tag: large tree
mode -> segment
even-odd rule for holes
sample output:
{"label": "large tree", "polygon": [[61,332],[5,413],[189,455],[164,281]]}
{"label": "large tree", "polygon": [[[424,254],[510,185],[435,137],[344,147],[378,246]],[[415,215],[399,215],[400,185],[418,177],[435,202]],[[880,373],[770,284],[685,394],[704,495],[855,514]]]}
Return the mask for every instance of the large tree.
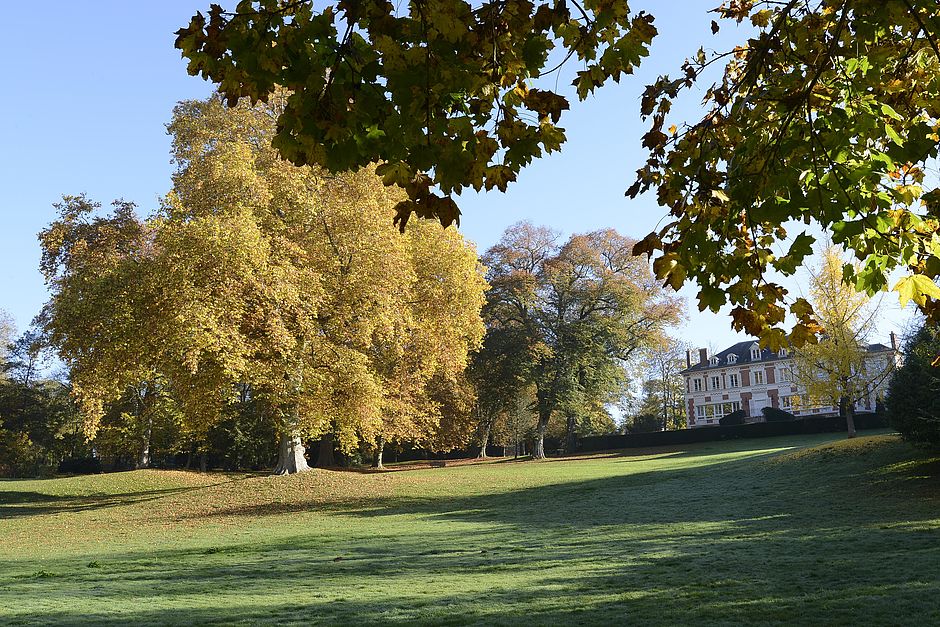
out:
{"label": "large tree", "polygon": [[[454,380],[466,366],[467,353],[479,343],[483,329],[479,314],[485,284],[472,247],[456,232],[431,223],[420,224],[403,238],[391,226],[391,209],[397,195],[383,186],[370,167],[355,173],[330,175],[317,168],[295,166],[282,160],[269,142],[287,99],[281,94],[267,104],[226,110],[218,98],[181,105],[170,127],[177,162],[181,164],[170,201],[168,222],[185,229],[207,220],[219,237],[227,238],[229,214],[244,215],[248,235],[231,240],[232,252],[240,255],[251,249],[238,242],[258,243],[260,276],[250,281],[250,271],[201,287],[200,294],[211,316],[221,314],[220,327],[238,339],[231,351],[208,354],[209,371],[222,370],[233,356],[244,356],[245,362],[237,371],[280,417],[282,440],[280,470],[289,472],[302,463],[301,437],[328,433],[347,452],[366,439],[380,450],[385,440],[421,441],[434,433],[441,414],[427,387],[433,376]],[[206,274],[198,267],[189,275],[202,282]],[[230,294],[232,285],[243,285],[247,293]],[[229,320],[232,310],[242,312],[242,320]],[[196,245],[201,235],[194,233],[188,245]],[[222,305],[233,297],[235,308]],[[195,299],[182,296],[180,306]],[[195,315],[194,322],[202,325],[203,316]]]}
{"label": "large tree", "polygon": [[[716,310],[730,302],[735,328],[759,335],[772,348],[809,341],[820,328],[806,299],[791,298],[769,270],[791,275],[811,251],[814,236],[797,223],[817,224],[865,264],[850,277],[861,292],[885,289],[892,268],[905,271],[894,287],[904,304],[911,300],[934,321],[940,316],[940,246],[937,242],[940,189],[923,174],[940,147],[940,6],[933,0],[736,0],[721,4],[711,30],[717,33],[723,20],[752,22],[758,34],[731,50],[708,54],[703,50],[683,66],[680,77],[662,77],[646,90],[640,112],[653,123],[642,143],[651,153],[629,195],[652,189],[673,219],[641,242],[636,251],[656,254],[656,275],[676,287],[689,280],[699,283],[699,307]],[[402,186],[410,196],[397,209],[403,223],[412,212],[450,224],[459,213],[451,195],[466,186],[503,189],[535,157],[560,147],[565,135],[557,125],[569,102],[554,86],[549,51],[556,47],[562,64],[573,56],[585,63],[573,82],[579,97],[631,70],[646,54],[655,30],[648,14],[632,15],[626,2],[546,0],[413,0],[403,7],[383,0],[341,0],[314,11],[312,0],[245,0],[231,13],[213,4],[207,18],[197,13],[175,42],[189,61],[189,71],[215,81],[232,104],[242,96],[264,99],[280,84],[295,92],[280,121],[276,144],[284,156],[298,163],[317,163],[337,172],[380,159],[385,182]],[[709,78],[708,68],[722,64],[725,72],[716,85],[705,84],[705,113],[700,120],[672,119],[673,101]],[[783,324],[789,311],[798,322],[788,334]]]}
{"label": "large tree", "polygon": [[[132,203],[118,201],[109,215],[100,215],[99,205],[83,196],[69,196],[56,206],[60,217],[39,234],[42,251],[41,268],[52,296],[39,315],[48,343],[55,348],[68,369],[73,393],[81,406],[86,436],[93,437],[109,403],[134,390],[142,391],[134,408],[138,417],[145,421],[158,397],[156,361],[163,338],[157,335],[151,325],[160,305],[151,263],[154,253],[152,226],[137,217]],[[140,444],[139,465],[146,465],[149,457],[149,437],[144,437]]]}
{"label": "large tree", "polygon": [[[370,169],[334,175],[284,162],[270,144],[283,96],[264,105],[226,108],[215,98],[179,104],[169,129],[173,139],[174,186],[156,217],[140,222],[121,204],[114,216],[91,218],[87,201],[79,211],[69,207],[44,234],[44,264],[53,294],[45,318],[60,353],[78,374],[85,403],[101,408],[149,372],[159,376],[186,416],[188,432],[203,438],[247,388],[255,405],[275,426],[280,439],[278,473],[307,469],[302,440],[328,433],[346,450],[390,436],[418,440],[430,436],[441,413],[426,387],[432,377],[457,378],[483,333],[479,314],[485,284],[473,248],[455,231],[427,222],[403,238],[390,223],[395,196]],[[83,257],[96,241],[108,264],[79,263]],[[96,326],[83,326],[83,311]],[[112,374],[127,372],[116,382]]]}
{"label": "large tree", "polygon": [[484,311],[488,326],[487,343],[491,335],[496,344],[511,352],[521,371],[518,378],[535,388],[534,408],[538,416],[534,457],[544,457],[544,438],[553,414],[565,416],[569,441],[579,418],[603,411],[604,406],[618,401],[626,376],[623,366],[647,346],[658,340],[665,327],[678,319],[678,302],[660,288],[643,260],[631,254],[633,241],[610,230],[574,236],[560,245],[556,232],[524,222],[510,227],[499,242],[485,253],[484,260],[492,287]]}

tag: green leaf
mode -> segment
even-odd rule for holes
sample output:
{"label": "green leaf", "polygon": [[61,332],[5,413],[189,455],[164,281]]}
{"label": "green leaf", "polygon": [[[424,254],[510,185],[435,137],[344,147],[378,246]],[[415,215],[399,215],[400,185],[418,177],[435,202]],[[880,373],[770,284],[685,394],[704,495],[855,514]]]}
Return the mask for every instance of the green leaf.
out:
{"label": "green leaf", "polygon": [[893,129],[893,127],[886,123],[885,126],[885,131],[888,136],[895,144],[899,146],[903,146],[903,141],[899,134]]}
{"label": "green leaf", "polygon": [[413,177],[411,170],[405,163],[399,162],[394,163],[385,163],[376,167],[376,174],[382,177],[383,183],[387,186],[396,185],[403,186],[409,183]]}
{"label": "green leaf", "polygon": [[892,118],[897,121],[903,121],[904,118],[898,113],[890,106],[886,104],[882,104],[881,109],[882,113]]}

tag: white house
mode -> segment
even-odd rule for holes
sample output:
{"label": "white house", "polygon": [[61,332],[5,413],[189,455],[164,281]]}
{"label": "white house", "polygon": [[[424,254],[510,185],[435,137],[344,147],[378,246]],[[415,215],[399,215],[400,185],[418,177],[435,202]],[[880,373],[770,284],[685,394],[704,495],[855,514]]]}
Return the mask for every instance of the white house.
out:
{"label": "white house", "polygon": [[[782,409],[797,415],[833,415],[838,413],[838,407],[826,406],[807,407],[799,401],[801,391],[793,382],[793,361],[787,350],[776,352],[760,348],[757,340],[738,343],[714,355],[709,355],[707,349],[698,349],[698,363],[693,363],[693,351],[687,351],[687,367],[683,372],[686,388],[685,396],[688,427],[717,425],[722,416],[741,409],[747,413],[746,422],[763,421],[762,409],[769,406]],[[898,363],[897,340],[895,334],[890,334],[891,347],[880,344],[870,344],[867,352],[874,368],[883,369],[891,361]],[[856,413],[874,412],[876,399],[883,397],[888,381],[881,382],[863,399],[856,404]]]}

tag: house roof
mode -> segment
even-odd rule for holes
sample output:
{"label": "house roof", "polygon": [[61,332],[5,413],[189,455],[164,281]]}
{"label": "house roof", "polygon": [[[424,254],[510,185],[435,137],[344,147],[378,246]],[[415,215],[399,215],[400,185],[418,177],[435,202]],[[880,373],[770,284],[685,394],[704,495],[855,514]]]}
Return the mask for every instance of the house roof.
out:
{"label": "house roof", "polygon": [[[783,355],[768,349],[761,349],[760,359],[751,359],[751,347],[759,344],[757,339],[737,343],[709,357],[709,361],[716,356],[719,362],[713,366],[710,362],[703,364],[698,361],[682,371],[680,374],[699,372],[749,364],[770,363],[790,358],[789,352]],[[867,350],[872,353],[892,351],[891,347],[878,343],[868,344]],[[728,355],[736,355],[736,363],[728,364]],[[699,358],[699,352],[693,351],[692,358]]]}
{"label": "house roof", "polygon": [[[730,365],[736,366],[736,365],[772,362],[778,360],[787,358],[780,356],[776,353],[767,349],[761,349],[761,359],[751,359],[751,347],[758,343],[757,339],[737,343],[713,355],[708,356],[710,360],[716,357],[718,358],[718,364],[704,363],[696,362],[690,367],[682,371],[682,373],[687,373],[728,367]],[[728,364],[728,356],[733,354],[736,358],[736,362],[732,364]],[[697,353],[693,352],[693,357],[698,357]]]}

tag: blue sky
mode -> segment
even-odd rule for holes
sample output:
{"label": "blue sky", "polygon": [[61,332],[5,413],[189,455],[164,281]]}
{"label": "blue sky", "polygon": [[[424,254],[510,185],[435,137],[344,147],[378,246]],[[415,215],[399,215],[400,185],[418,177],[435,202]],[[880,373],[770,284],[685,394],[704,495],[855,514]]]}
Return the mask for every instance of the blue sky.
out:
{"label": "blue sky", "polygon": [[[4,7],[6,29],[0,47],[7,96],[0,105],[6,133],[0,163],[3,199],[0,203],[0,307],[11,313],[22,330],[48,297],[38,270],[39,252],[36,234],[55,217],[52,205],[64,194],[86,193],[105,205],[118,198],[135,201],[145,213],[153,209],[170,184],[169,140],[164,129],[176,101],[208,96],[212,86],[188,74],[173,44],[175,32],[195,11],[208,9],[208,0],[163,0],[154,3],[99,0],[88,2],[57,0],[44,4],[41,20],[27,2]],[[495,242],[508,225],[524,219],[551,226],[567,234],[609,227],[638,238],[653,229],[665,214],[652,197],[629,200],[623,195],[645,157],[639,141],[646,127],[639,119],[639,97],[645,85],[661,74],[674,72],[701,44],[723,50],[746,37],[746,31],[726,24],[717,38],[711,35],[709,11],[717,0],[683,0],[679,2],[631,2],[632,9],[653,12],[660,33],[647,60],[635,75],[602,89],[585,103],[574,103],[563,119],[569,139],[562,152],[533,163],[507,193],[466,194],[459,200],[463,213],[461,231],[483,250]],[[680,292],[689,300],[689,320],[677,335],[693,345],[721,348],[743,337],[731,332],[729,316],[697,312],[693,292],[688,286]],[[904,314],[889,305],[882,334],[902,328]],[[694,120],[698,102],[689,101],[678,108],[678,114]],[[571,80],[562,74],[559,87]]]}

